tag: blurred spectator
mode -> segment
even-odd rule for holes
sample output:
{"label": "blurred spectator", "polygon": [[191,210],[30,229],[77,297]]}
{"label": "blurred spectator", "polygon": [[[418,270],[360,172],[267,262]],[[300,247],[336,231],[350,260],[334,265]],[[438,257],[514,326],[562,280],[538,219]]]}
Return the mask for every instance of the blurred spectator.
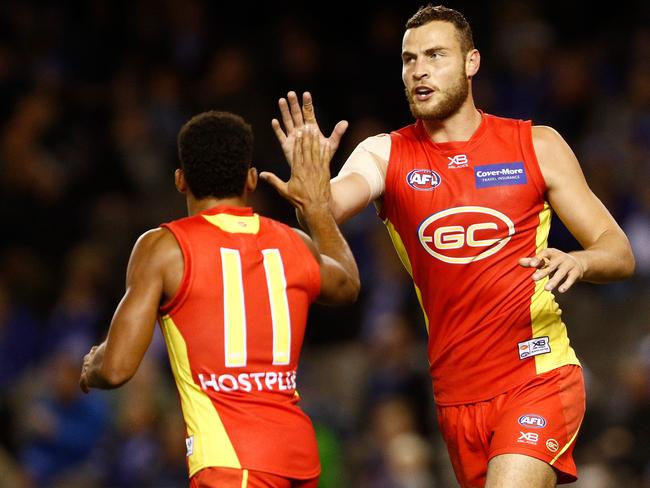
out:
{"label": "blurred spectator", "polygon": [[96,478],[95,467],[87,465],[100,444],[108,426],[108,411],[104,395],[87,396],[82,394],[78,386],[79,374],[79,356],[86,349],[86,345],[70,341],[59,346],[45,364],[39,375],[35,375],[31,387],[37,387],[39,381],[48,387],[41,386],[35,393],[35,398],[27,401],[19,419],[23,426],[26,439],[19,455],[24,468],[36,486],[45,486],[69,478],[76,478],[82,470],[87,475],[89,480]]}

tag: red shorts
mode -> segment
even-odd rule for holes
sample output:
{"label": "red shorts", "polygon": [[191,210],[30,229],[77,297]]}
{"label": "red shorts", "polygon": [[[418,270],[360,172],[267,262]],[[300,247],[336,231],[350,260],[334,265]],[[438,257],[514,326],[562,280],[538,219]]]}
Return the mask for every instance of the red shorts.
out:
{"label": "red shorts", "polygon": [[577,480],[577,471],[572,455],[576,437],[585,412],[585,392],[582,371],[579,366],[567,365],[537,376],[526,382],[488,401],[469,404],[437,407],[438,420],[451,460],[457,478],[462,487],[482,487],[485,483],[488,461],[499,454],[524,454],[544,461],[555,468],[558,476],[558,483],[567,483]]}
{"label": "red shorts", "polygon": [[305,480],[298,480],[284,477],[264,472],[240,469],[215,467],[211,467],[200,470],[190,480],[190,488],[317,488],[318,484],[318,477]]}

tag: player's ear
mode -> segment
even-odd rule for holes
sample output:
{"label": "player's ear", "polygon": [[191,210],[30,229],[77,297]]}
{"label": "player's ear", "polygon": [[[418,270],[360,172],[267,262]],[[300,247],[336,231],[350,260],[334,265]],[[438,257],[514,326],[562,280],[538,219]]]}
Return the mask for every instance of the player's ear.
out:
{"label": "player's ear", "polygon": [[175,185],[177,190],[181,193],[185,194],[187,191],[187,184],[185,179],[183,170],[179,168],[175,170]]}
{"label": "player's ear", "polygon": [[258,173],[256,167],[250,167],[247,175],[245,188],[248,193],[253,192],[257,186],[258,180]]}
{"label": "player's ear", "polygon": [[478,71],[480,66],[480,54],[477,49],[473,49],[468,52],[466,59],[466,73],[468,78],[472,78]]}

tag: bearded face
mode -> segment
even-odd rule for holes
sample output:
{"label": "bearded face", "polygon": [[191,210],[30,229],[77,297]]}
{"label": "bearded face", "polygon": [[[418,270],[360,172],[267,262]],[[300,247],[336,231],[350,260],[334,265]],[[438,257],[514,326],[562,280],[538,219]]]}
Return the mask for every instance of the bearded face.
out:
{"label": "bearded face", "polygon": [[446,119],[456,113],[464,103],[469,94],[469,85],[464,65],[458,68],[457,75],[445,86],[430,87],[434,89],[429,98],[422,101],[416,92],[417,85],[405,86],[405,92],[411,113],[414,118],[423,120],[438,121]]}
{"label": "bearded face", "polygon": [[[402,47],[402,79],[404,83],[407,100],[412,114],[416,119],[436,121],[444,120],[458,112],[470,96],[470,79],[474,73],[477,56],[471,51],[467,51],[463,46],[462,40],[452,23],[441,21],[433,21],[424,25],[405,30]],[[471,55],[475,57],[474,61],[470,62]],[[467,72],[469,68],[473,69],[471,73]]]}

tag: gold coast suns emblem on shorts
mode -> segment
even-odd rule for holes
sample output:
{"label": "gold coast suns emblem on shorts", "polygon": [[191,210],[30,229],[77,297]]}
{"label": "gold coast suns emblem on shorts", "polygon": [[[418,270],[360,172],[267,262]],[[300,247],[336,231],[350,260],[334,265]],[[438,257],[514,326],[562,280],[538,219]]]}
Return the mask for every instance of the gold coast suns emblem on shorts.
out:
{"label": "gold coast suns emblem on shorts", "polygon": [[559,448],[559,443],[554,439],[551,438],[546,441],[546,446],[549,451],[553,452],[557,452]]}
{"label": "gold coast suns emblem on shorts", "polygon": [[515,227],[513,221],[503,213],[490,208],[477,206],[462,206],[447,209],[433,214],[422,221],[418,228],[418,238],[424,249],[433,257],[444,262],[452,264],[466,264],[486,258],[498,252],[508,243],[515,232]]}

